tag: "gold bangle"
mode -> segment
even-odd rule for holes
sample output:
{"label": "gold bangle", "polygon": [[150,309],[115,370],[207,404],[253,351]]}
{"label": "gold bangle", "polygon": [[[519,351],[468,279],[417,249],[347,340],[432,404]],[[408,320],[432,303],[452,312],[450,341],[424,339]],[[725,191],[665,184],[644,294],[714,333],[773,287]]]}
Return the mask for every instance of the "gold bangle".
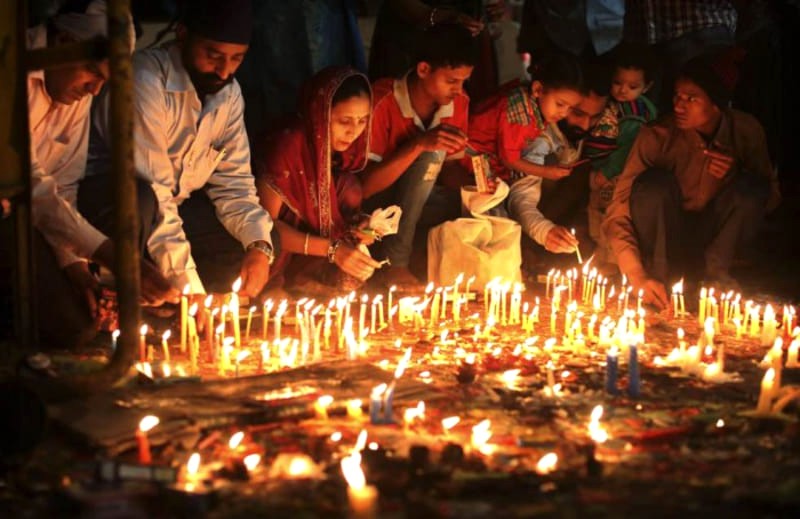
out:
{"label": "gold bangle", "polygon": [[309,232],[305,234],[304,248],[303,253],[304,255],[308,255],[309,236]]}

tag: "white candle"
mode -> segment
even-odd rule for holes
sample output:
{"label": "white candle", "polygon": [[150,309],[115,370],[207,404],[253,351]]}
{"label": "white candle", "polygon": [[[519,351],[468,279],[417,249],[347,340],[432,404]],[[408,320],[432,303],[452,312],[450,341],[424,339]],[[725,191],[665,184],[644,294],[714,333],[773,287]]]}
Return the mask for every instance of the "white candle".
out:
{"label": "white candle", "polygon": [[760,393],[757,405],[756,412],[760,414],[769,414],[771,411],[774,387],[775,376],[775,372],[773,368],[769,368],[766,372],[762,380]]}

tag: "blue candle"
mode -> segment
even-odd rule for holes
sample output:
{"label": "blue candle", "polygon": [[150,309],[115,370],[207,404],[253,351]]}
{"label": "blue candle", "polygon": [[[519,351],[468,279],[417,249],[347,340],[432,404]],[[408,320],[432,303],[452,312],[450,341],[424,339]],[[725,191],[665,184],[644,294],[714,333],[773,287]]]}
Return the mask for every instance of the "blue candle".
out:
{"label": "blue candle", "polygon": [[389,424],[393,423],[392,410],[393,395],[395,388],[395,380],[393,380],[388,387],[385,394],[383,410],[384,414],[383,423]]}
{"label": "blue candle", "polygon": [[638,360],[637,348],[636,345],[630,345],[629,349],[628,388],[628,395],[632,398],[638,398],[640,394],[640,384]]}
{"label": "blue candle", "polygon": [[614,396],[618,394],[617,386],[618,368],[618,351],[616,346],[612,346],[607,352],[606,361],[607,366],[606,369],[606,392]]}
{"label": "blue candle", "polygon": [[383,397],[387,387],[387,384],[381,384],[372,389],[370,400],[370,422],[373,424],[378,424],[382,423],[382,418],[381,413],[383,401]]}

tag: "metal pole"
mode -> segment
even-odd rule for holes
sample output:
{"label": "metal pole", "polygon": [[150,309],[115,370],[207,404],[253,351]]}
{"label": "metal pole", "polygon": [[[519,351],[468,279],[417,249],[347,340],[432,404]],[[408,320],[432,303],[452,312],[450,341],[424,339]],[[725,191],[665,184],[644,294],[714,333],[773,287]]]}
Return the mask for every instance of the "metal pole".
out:
{"label": "metal pole", "polygon": [[[120,327],[118,346],[108,365],[102,371],[55,382],[56,386],[64,384],[63,393],[91,393],[106,389],[128,373],[135,360],[138,346],[138,328],[140,320],[139,296],[140,276],[140,256],[138,248],[138,211],[133,160],[133,121],[132,114],[133,76],[128,28],[130,8],[130,0],[108,0],[109,56],[110,64],[110,116],[112,167],[114,177],[115,261],[115,277],[118,295]],[[51,398],[60,396],[52,393],[54,387],[43,388]]]}

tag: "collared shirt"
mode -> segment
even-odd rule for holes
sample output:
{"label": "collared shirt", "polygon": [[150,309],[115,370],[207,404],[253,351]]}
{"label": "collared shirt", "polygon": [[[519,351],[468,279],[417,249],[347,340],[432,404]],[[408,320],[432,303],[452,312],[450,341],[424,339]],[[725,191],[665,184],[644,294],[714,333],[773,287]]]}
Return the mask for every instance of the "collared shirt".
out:
{"label": "collared shirt", "polygon": [[651,44],[659,43],[677,38],[684,34],[716,26],[723,26],[728,28],[731,35],[735,34],[737,22],[737,12],[731,1],[727,0],[639,0],[632,2],[628,2],[628,11],[626,17],[626,37],[633,41],[644,42]]}
{"label": "collared shirt", "polygon": [[387,78],[379,80],[372,86],[374,99],[369,159],[378,163],[392,153],[402,144],[415,135],[444,124],[455,127],[467,134],[469,97],[461,93],[448,104],[439,106],[427,128],[412,107],[408,89],[408,74],[402,78],[396,79]]}
{"label": "collared shirt", "polygon": [[271,217],[259,204],[250,165],[250,151],[243,119],[244,106],[239,85],[235,80],[215,94],[206,96],[204,105],[200,100],[188,74],[182,64],[179,48],[175,43],[134,53],[135,94],[134,103],[135,164],[138,173],[150,181],[157,197],[162,218],[148,241],[149,252],[167,278],[179,289],[189,283],[192,294],[204,292],[183,228],[178,206],[196,190],[204,188],[215,206],[217,215],[226,230],[245,246],[259,239],[270,243]]}
{"label": "collared shirt", "polygon": [[[531,144],[544,130],[546,126],[536,101],[529,94],[529,86],[519,84],[515,81],[506,85],[496,94],[479,105],[470,116],[469,129],[469,144],[477,153],[488,154],[491,173],[509,183],[511,172],[505,165],[521,159],[523,150]],[[465,159],[464,166],[468,165]]]}
{"label": "collared shirt", "polygon": [[[77,209],[77,195],[79,182],[84,177],[89,135],[89,113],[92,96],[88,95],[69,105],[55,102],[46,91],[44,71],[40,70],[27,74],[31,158],[33,222],[52,247],[60,267],[91,257],[106,237],[81,216]],[[47,32],[43,25],[27,30],[27,49],[46,47]]]}
{"label": "collared shirt", "polygon": [[[634,143],[624,168],[618,179],[612,200],[607,210],[603,228],[618,259],[620,270],[629,276],[640,277],[645,275],[630,213],[630,199],[632,187],[638,175],[651,168],[656,168],[673,172],[680,187],[683,200],[683,209],[687,211],[701,211],[733,176],[741,172],[762,176],[772,182],[773,190],[777,190],[777,179],[771,165],[763,129],[754,116],[734,110],[724,110],[719,127],[709,146],[696,130],[681,130],[674,125],[674,116],[669,116],[642,128]],[[721,179],[712,176],[707,170],[709,159],[704,153],[708,148],[727,154],[735,159],[734,164],[726,176]]]}

